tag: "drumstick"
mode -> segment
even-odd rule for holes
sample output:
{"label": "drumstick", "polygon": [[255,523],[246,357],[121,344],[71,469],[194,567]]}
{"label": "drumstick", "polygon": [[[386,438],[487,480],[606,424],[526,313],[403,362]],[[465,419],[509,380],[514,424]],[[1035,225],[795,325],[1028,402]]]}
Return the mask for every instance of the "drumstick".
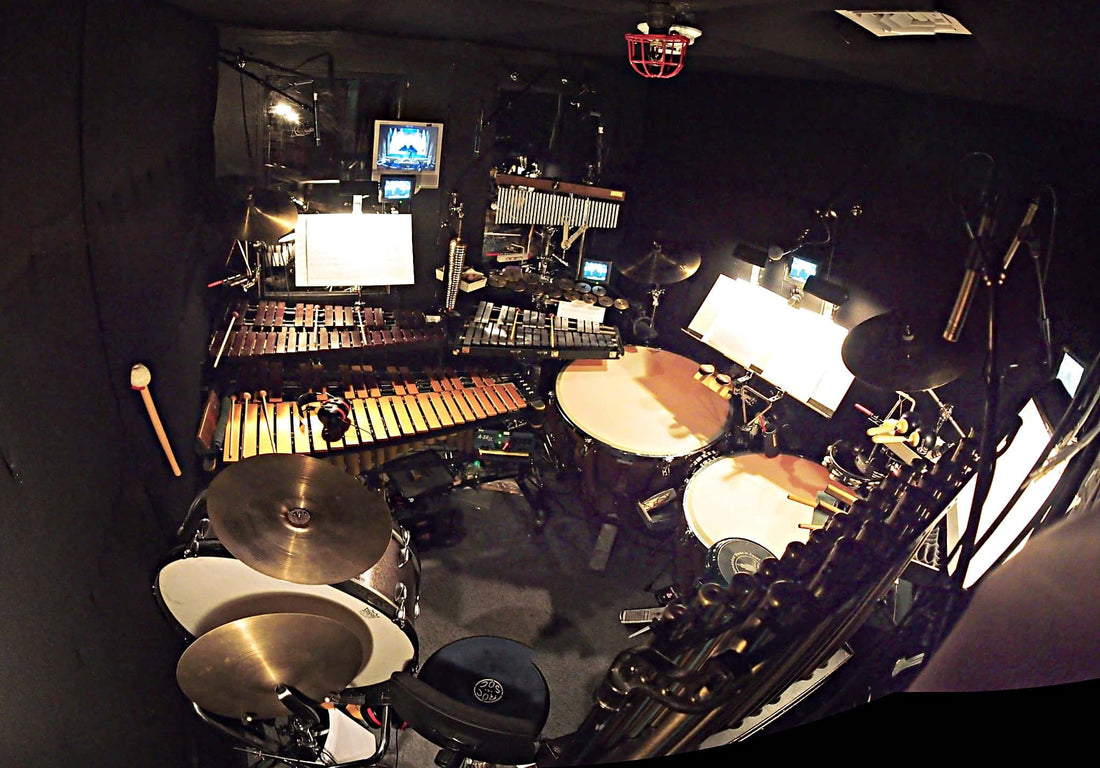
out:
{"label": "drumstick", "polygon": [[862,498],[850,489],[845,486],[830,481],[827,486],[826,492],[838,498],[845,503],[849,505]]}
{"label": "drumstick", "polygon": [[814,530],[822,529],[824,526],[824,524],[812,523],[799,523],[798,526],[801,529],[813,531]]}
{"label": "drumstick", "polygon": [[239,316],[238,312],[234,311],[232,314],[231,319],[213,365],[216,368],[219,363],[227,342],[230,336],[233,325]]}
{"label": "drumstick", "polygon": [[148,414],[163,450],[170,464],[175,477],[181,476],[181,472],[170,446],[150,393],[148,387],[151,382],[151,373],[145,365],[139,363],[134,365],[131,370],[131,388],[140,392]]}
{"label": "drumstick", "polygon": [[838,514],[842,512],[842,510],[835,506],[822,501],[815,501],[808,499],[798,497],[792,494],[788,494],[787,499],[812,507],[818,507],[832,514]]}

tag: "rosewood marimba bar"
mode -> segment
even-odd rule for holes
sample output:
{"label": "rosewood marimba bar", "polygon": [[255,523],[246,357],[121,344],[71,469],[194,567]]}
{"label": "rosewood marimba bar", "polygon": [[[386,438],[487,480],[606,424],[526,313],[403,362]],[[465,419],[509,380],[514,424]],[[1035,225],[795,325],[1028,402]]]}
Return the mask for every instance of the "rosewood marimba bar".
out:
{"label": "rosewood marimba bar", "polygon": [[426,324],[422,312],[386,312],[376,307],[303,303],[262,300],[254,305],[238,304],[227,313],[224,327],[215,334],[209,347],[210,356],[215,360],[347,349],[379,348],[420,343],[442,342],[446,335],[440,326]]}
{"label": "rosewood marimba bar", "polygon": [[323,454],[350,449],[371,449],[400,441],[429,439],[455,429],[519,411],[527,406],[527,398],[517,384],[506,378],[459,373],[453,370],[413,374],[374,371],[365,366],[355,371],[352,385],[331,393],[346,398],[351,406],[350,427],[339,441],[328,442],[321,435],[323,426],[312,409],[304,416],[294,400],[268,399],[258,393],[239,393],[231,397],[221,459],[228,463],[267,453]]}

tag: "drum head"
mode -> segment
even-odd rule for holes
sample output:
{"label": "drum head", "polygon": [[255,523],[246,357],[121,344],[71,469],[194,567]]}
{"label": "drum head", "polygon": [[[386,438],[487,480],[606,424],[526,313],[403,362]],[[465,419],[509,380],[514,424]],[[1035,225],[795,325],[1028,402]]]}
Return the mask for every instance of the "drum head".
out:
{"label": "drum head", "polygon": [[339,621],[356,634],[362,644],[364,664],[351,683],[355,686],[363,686],[385,681],[395,671],[401,670],[415,655],[414,643],[391,620],[373,606],[335,587],[324,585],[301,585],[272,578],[252,569],[240,561],[229,557],[199,556],[170,561],[156,575],[156,592],[164,606],[187,633],[196,638],[220,626],[242,618],[271,613],[307,613]]}
{"label": "drum head", "polygon": [[632,455],[651,457],[676,457],[687,456],[713,443],[725,432],[729,414],[729,402],[693,379],[699,364],[687,358],[662,349],[628,346],[618,359],[574,360],[558,374],[555,391],[558,405],[566,419],[581,432],[610,447]]}
{"label": "drum head", "polygon": [[826,467],[807,459],[784,453],[770,459],[761,453],[722,457],[704,466],[689,479],[682,499],[687,525],[704,546],[709,548],[725,538],[741,538],[756,542],[779,557],[791,541],[807,542],[810,531],[798,527],[800,523],[813,523],[813,508],[789,499],[788,495],[815,501],[817,493],[826,489],[830,478]]}

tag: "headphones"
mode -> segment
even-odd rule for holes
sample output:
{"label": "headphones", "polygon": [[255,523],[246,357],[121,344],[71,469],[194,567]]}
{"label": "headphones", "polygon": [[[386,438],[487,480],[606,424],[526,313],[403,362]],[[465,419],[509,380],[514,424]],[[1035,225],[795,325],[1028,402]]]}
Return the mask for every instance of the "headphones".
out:
{"label": "headphones", "polygon": [[[304,418],[307,414],[307,407],[312,407],[323,426],[321,437],[328,442],[333,442],[341,439],[350,426],[351,404],[345,399],[337,396],[308,392],[298,396],[296,403]],[[300,429],[305,430],[304,419],[299,425]]]}

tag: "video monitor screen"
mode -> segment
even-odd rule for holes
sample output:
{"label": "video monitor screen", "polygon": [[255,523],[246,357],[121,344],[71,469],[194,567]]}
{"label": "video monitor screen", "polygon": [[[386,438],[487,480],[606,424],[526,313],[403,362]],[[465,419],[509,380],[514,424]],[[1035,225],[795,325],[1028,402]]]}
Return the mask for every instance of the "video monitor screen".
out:
{"label": "video monitor screen", "polygon": [[1071,396],[1075,395],[1084,372],[1084,364],[1067,350],[1064,352],[1056,374],[1056,379],[1064,385],[1067,391]]}
{"label": "video monitor screen", "polygon": [[381,200],[391,202],[410,200],[414,192],[415,182],[415,177],[411,176],[383,176],[381,179]]}
{"label": "video monitor screen", "polygon": [[794,282],[805,284],[809,277],[816,274],[818,266],[815,262],[798,257],[792,257],[788,275],[789,279]]}
{"label": "video monitor screen", "polygon": [[437,124],[413,123],[404,123],[389,121],[379,121],[377,127],[377,139],[375,161],[375,168],[382,170],[389,170],[413,173],[435,172],[438,161],[440,133],[441,126]]}
{"label": "video monitor screen", "polygon": [[587,259],[582,264],[581,280],[585,282],[592,283],[607,283],[610,277],[611,271],[611,262],[599,260]]}

